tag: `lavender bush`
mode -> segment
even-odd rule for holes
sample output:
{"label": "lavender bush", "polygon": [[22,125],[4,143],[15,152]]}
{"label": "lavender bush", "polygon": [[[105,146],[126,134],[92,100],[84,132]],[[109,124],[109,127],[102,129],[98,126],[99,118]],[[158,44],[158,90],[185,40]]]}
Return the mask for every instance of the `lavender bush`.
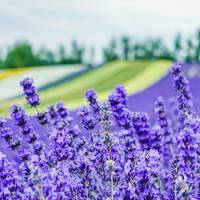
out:
{"label": "lavender bush", "polygon": [[44,144],[39,135],[31,125],[32,117],[28,116],[23,108],[17,105],[11,105],[11,118],[19,129],[19,133],[13,128],[6,126],[6,120],[0,119],[0,132],[1,140],[4,140],[10,150],[16,156],[16,160],[12,162],[0,151],[0,200],[105,200],[181,200],[200,199],[200,141],[199,134],[200,120],[193,107],[192,96],[187,78],[183,75],[180,63],[172,66],[173,84],[176,93],[175,110],[176,116],[171,123],[163,97],[158,97],[155,101],[155,113],[157,121],[152,125],[147,114],[142,112],[132,112],[127,105],[127,95],[123,86],[118,85],[110,95],[107,101],[100,103],[96,93],[93,89],[86,91],[85,96],[89,105],[77,111],[78,121],[72,118],[69,111],[61,101],[41,112],[37,107],[41,102],[32,78],[27,78],[20,82],[22,88],[28,104],[36,110],[35,118],[43,128],[43,133],[48,139]]}

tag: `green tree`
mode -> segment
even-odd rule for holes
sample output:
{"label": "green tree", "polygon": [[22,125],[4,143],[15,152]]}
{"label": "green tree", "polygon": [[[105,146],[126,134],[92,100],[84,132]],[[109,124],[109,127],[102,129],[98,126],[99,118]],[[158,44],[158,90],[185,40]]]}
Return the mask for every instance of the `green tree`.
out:
{"label": "green tree", "polygon": [[182,36],[179,32],[175,37],[174,42],[174,49],[173,56],[174,60],[179,60],[181,55],[180,56],[181,52],[182,48],[183,48],[182,41]]}
{"label": "green tree", "polygon": [[122,57],[124,60],[128,60],[130,55],[131,48],[130,39],[128,36],[123,36],[121,40],[122,50]]}
{"label": "green tree", "polygon": [[4,65],[3,61],[1,51],[0,52],[0,68],[3,68],[3,63]]}
{"label": "green tree", "polygon": [[71,54],[70,58],[72,63],[81,63],[83,62],[83,58],[84,52],[85,50],[83,46],[79,45],[77,41],[75,39],[73,42],[72,40],[71,47]]}
{"label": "green tree", "polygon": [[200,30],[198,30],[196,34],[196,43],[195,56],[195,60],[198,62],[200,62]]}
{"label": "green tree", "polygon": [[89,59],[90,67],[92,67],[94,65],[95,61],[96,51],[94,46],[92,46],[91,48],[90,46],[89,53]]}
{"label": "green tree", "polygon": [[37,64],[40,65],[52,65],[56,64],[55,57],[54,53],[44,47],[40,48],[36,55]]}
{"label": "green tree", "polygon": [[139,59],[144,59],[146,56],[146,49],[145,51],[146,48],[144,44],[140,42],[136,42],[133,47],[134,57],[136,60]]}
{"label": "green tree", "polygon": [[117,43],[115,39],[113,37],[107,47],[106,46],[103,50],[103,55],[104,61],[108,62],[111,61],[118,60],[119,58],[117,51]]}
{"label": "green tree", "polygon": [[185,56],[184,60],[187,62],[191,62],[194,61],[195,57],[195,53],[194,49],[195,49],[193,42],[191,38],[188,38],[186,42],[186,49]]}
{"label": "green tree", "polygon": [[59,62],[60,64],[64,64],[66,61],[66,56],[67,58],[66,53],[66,51],[64,45],[60,45],[58,51],[58,56]]}
{"label": "green tree", "polygon": [[36,64],[36,59],[33,52],[32,47],[29,43],[25,42],[18,42],[20,43],[16,43],[12,48],[9,48],[6,57],[5,62],[5,66],[8,67],[17,67],[28,66],[32,66]]}

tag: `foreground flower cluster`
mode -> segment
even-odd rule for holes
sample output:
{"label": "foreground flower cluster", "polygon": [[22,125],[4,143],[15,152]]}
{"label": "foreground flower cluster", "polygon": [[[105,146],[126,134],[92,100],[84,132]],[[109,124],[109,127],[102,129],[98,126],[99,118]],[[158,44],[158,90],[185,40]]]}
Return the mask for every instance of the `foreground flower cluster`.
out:
{"label": "foreground flower cluster", "polygon": [[99,102],[95,91],[91,89],[84,92],[89,105],[81,109],[77,113],[79,120],[74,120],[62,102],[49,107],[45,112],[38,111],[37,106],[41,103],[32,79],[28,77],[19,83],[22,88],[28,104],[36,110],[35,118],[45,130],[43,134],[48,137],[48,141],[44,143],[39,134],[33,128],[31,124],[32,117],[27,116],[24,109],[17,105],[11,105],[11,118],[19,129],[21,134],[16,134],[12,128],[7,127],[4,119],[0,119],[0,135],[17,159],[16,163],[11,163],[5,155],[0,152],[0,200],[7,200],[123,200],[187,200],[200,199],[200,146],[199,129],[200,123],[199,116],[193,111],[192,97],[189,87],[189,82],[182,72],[179,63],[172,66],[173,84],[176,95],[172,108],[174,116],[169,118],[164,99],[159,96],[155,102],[155,114],[158,121],[152,126],[146,113],[130,111],[127,106],[127,95],[123,86],[117,86],[104,104]]}

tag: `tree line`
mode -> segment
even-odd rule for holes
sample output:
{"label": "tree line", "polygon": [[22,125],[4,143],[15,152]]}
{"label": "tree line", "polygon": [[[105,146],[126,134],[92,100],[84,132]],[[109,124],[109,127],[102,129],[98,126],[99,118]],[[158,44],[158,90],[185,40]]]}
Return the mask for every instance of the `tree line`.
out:
{"label": "tree line", "polygon": [[178,61],[193,62],[200,62],[200,29],[195,34],[190,37],[185,38],[179,32],[175,37],[171,44],[166,45],[162,38],[152,38],[141,41],[137,41],[128,36],[124,36],[119,39],[112,38],[107,46],[103,50],[103,57],[105,61],[124,60],[136,60],[143,59],[141,60],[161,59],[174,60]]}
{"label": "tree line", "polygon": [[[108,62],[118,60],[153,60],[160,59],[175,60],[179,60],[187,62],[200,62],[200,29],[190,37],[184,38],[179,32],[175,37],[171,44],[166,44],[162,38],[151,38],[143,40],[137,40],[130,36],[125,36],[118,38],[112,38],[105,47],[101,50],[103,62]],[[61,64],[75,64],[82,63],[86,61],[87,54],[90,54],[89,62],[87,61],[89,64],[93,64],[95,55],[95,47],[88,49],[75,40],[74,39],[71,43],[70,47],[67,51],[65,45],[60,45],[56,52],[43,47],[36,51],[35,51],[30,43],[25,41],[20,42],[16,43],[5,52],[7,53],[3,56],[0,55],[0,68],[14,68],[24,66],[26,67],[31,66],[54,65]]]}
{"label": "tree line", "polygon": [[41,48],[37,51],[35,51],[30,43],[26,41],[22,41],[15,43],[12,47],[8,48],[8,49],[5,56],[1,56],[0,59],[0,67],[3,68],[15,68],[19,67],[40,66],[50,65],[65,64],[73,64],[82,63],[83,61],[84,47],[74,40],[71,44],[70,48],[67,53],[65,46],[61,45],[59,46],[57,51],[56,53],[44,47]]}

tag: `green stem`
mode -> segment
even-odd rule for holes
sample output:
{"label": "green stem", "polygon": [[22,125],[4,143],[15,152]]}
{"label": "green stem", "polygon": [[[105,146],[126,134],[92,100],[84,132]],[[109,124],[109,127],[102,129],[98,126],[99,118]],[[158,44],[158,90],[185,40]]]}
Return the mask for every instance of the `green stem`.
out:
{"label": "green stem", "polygon": [[177,200],[177,188],[175,183],[174,194],[174,200]]}
{"label": "green stem", "polygon": [[114,200],[114,186],[113,175],[113,171],[111,171],[111,200]]}
{"label": "green stem", "polygon": [[[111,166],[110,175],[110,180],[111,194],[111,199],[109,200],[114,200],[114,182],[113,178],[114,174],[113,170],[113,166]],[[110,161],[111,161],[110,148],[111,144],[107,144],[108,159]],[[105,136],[108,136],[110,138],[109,132],[107,130],[105,133]]]}
{"label": "green stem", "polygon": [[38,115],[39,112],[39,109],[36,107],[34,107]]}

